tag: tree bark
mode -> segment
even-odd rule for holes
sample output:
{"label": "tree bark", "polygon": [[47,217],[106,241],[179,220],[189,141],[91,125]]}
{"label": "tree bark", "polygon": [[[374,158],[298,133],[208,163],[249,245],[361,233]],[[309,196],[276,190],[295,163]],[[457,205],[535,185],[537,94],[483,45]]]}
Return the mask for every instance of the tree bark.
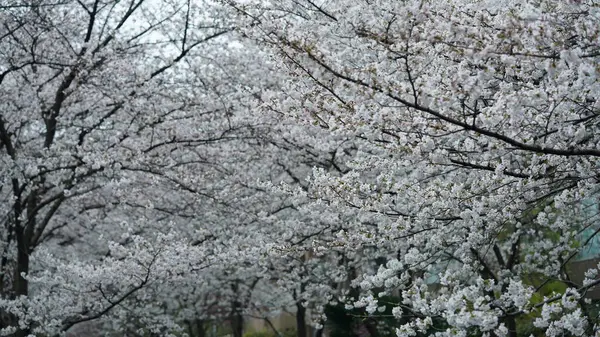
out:
{"label": "tree bark", "polygon": [[204,320],[200,319],[196,319],[197,335],[199,337],[206,337],[206,331],[204,323]]}
{"label": "tree bark", "polygon": [[233,337],[243,337],[243,318],[240,311],[241,309],[241,303],[238,301],[234,301],[233,304],[232,312],[231,317],[231,324]]}
{"label": "tree bark", "polygon": [[[28,296],[28,281],[23,275],[29,274],[30,256],[32,239],[36,223],[36,209],[38,205],[38,193],[34,190],[28,195],[26,209],[27,221],[24,223],[18,220],[17,214],[21,214],[21,207],[15,208],[15,237],[17,245],[17,263],[14,278],[13,289],[15,297]],[[24,337],[30,334],[30,327],[17,330],[15,337]],[[18,318],[14,321],[18,326]]]}
{"label": "tree bark", "polygon": [[297,310],[296,314],[297,336],[298,337],[307,337],[306,322],[306,310],[299,301],[296,304]]}
{"label": "tree bark", "polygon": [[[16,233],[15,234],[17,245],[17,263],[14,278],[13,289],[15,297],[24,296],[28,296],[28,281],[22,276],[28,273],[29,269],[29,241],[23,226],[18,225],[15,229]],[[20,329],[16,332],[15,337],[24,337],[30,334],[27,328],[23,330]],[[18,324],[16,317],[14,324]]]}

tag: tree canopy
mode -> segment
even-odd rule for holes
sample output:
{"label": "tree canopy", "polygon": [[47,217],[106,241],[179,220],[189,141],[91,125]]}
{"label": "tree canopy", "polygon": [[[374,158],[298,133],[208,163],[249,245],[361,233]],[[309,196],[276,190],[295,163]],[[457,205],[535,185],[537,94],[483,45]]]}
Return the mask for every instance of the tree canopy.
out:
{"label": "tree canopy", "polygon": [[387,336],[596,336],[599,327],[597,298],[599,252],[593,252],[600,227],[598,212],[600,177],[600,6],[596,1],[380,0],[222,0],[0,0],[0,335],[24,337],[64,335],[87,322],[110,334],[140,336],[206,336],[208,323],[228,328],[234,337],[242,337],[245,319],[261,318],[279,335],[269,318],[289,309],[295,314],[298,337],[310,336],[309,325],[321,335]]}

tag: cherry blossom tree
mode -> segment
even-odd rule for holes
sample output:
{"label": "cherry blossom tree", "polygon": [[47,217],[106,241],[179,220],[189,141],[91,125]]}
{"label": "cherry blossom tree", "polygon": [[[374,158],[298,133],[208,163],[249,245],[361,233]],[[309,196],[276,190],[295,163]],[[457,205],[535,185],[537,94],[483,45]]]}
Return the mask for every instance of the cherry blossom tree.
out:
{"label": "cherry blossom tree", "polygon": [[[185,274],[197,274],[212,264],[213,258],[228,255],[201,244],[211,240],[205,229],[215,223],[234,196],[225,188],[218,157],[223,148],[220,143],[253,137],[246,117],[233,115],[248,90],[238,90],[239,77],[225,69],[233,46],[223,37],[232,31],[232,25],[215,4],[192,1],[11,1],[1,2],[0,95],[2,99],[0,117],[1,236],[0,327],[3,334],[24,335],[65,331],[78,322],[96,319],[108,313],[123,314],[127,301],[147,301],[156,283],[179,280]],[[149,310],[137,320],[156,318]]]}
{"label": "cherry blossom tree", "polygon": [[[474,334],[515,336],[527,324],[533,324],[533,333],[554,336],[566,334],[594,336],[598,328],[594,304],[583,298],[586,292],[598,284],[596,268],[589,271],[581,285],[574,281],[568,267],[584,246],[597,234],[597,215],[584,211],[585,205],[598,203],[598,159],[599,50],[598,5],[592,1],[332,1],[320,2],[294,1],[229,3],[248,23],[244,32],[277,55],[282,68],[294,77],[273,101],[289,116],[326,129],[364,140],[347,166],[351,169],[342,175],[316,170],[310,187],[316,211],[324,203],[332,214],[352,214],[355,221],[339,234],[337,243],[352,252],[358,247],[380,247],[387,261],[371,274],[367,269],[356,281],[365,296],[353,306],[362,307],[375,316],[382,303],[377,298],[394,293],[401,295],[401,302],[392,304],[395,317],[411,319],[398,325],[397,336],[413,336],[420,333],[448,336]],[[566,288],[554,293],[546,291],[549,282],[559,282]],[[582,233],[592,229],[592,235],[582,239]]]}
{"label": "cherry blossom tree", "polygon": [[92,320],[105,331],[133,334],[167,334],[175,331],[202,335],[205,322],[226,320],[237,337],[242,334],[244,316],[260,313],[267,316],[283,308],[296,307],[299,325],[305,327],[308,306],[326,303],[334,289],[322,284],[341,277],[316,259],[304,260],[318,234],[322,239],[334,230],[332,221],[309,219],[301,208],[307,198],[295,200],[285,193],[274,193],[272,186],[284,182],[304,189],[313,165],[341,173],[341,163],[350,152],[347,139],[284,121],[281,113],[265,106],[270,91],[278,91],[281,77],[269,65],[268,58],[251,44],[241,44],[224,12],[217,5],[190,1],[157,2],[141,1],[102,1],[28,2],[5,4],[1,87],[4,105],[0,118],[1,126],[3,219],[1,326],[3,335],[55,334]]}
{"label": "cherry blossom tree", "polygon": [[80,323],[96,321],[105,329],[131,334],[168,335],[174,333],[203,336],[205,323],[218,320],[231,326],[234,337],[242,336],[244,317],[264,317],[293,307],[300,337],[306,337],[306,323],[326,324],[325,306],[345,301],[349,309],[362,310],[371,317],[355,330],[377,335],[377,316],[391,314],[399,336],[596,335],[598,305],[585,296],[599,284],[597,267],[587,271],[583,282],[572,276],[571,264],[598,234],[598,121],[600,8],[592,1],[392,1],[234,1],[146,0],[0,1],[0,222],[0,330],[3,335],[61,334]]}

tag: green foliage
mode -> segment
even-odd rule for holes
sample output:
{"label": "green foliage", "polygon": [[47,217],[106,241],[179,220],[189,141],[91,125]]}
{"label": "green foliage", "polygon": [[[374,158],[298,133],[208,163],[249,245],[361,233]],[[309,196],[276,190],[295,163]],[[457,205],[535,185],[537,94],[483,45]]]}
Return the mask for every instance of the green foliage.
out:
{"label": "green foliage", "polygon": [[336,305],[328,305],[325,309],[325,313],[327,317],[327,321],[326,326],[329,331],[331,337],[335,337],[352,336],[352,330],[353,322],[355,318],[351,316],[351,312],[346,310],[342,304]]}
{"label": "green foliage", "polygon": [[[400,325],[407,323],[410,317],[400,318],[393,317],[392,311],[393,305],[401,302],[400,297],[389,296],[379,297],[379,305],[385,306],[385,310],[370,315],[363,309],[358,309],[346,310],[343,304],[325,306],[325,313],[327,317],[326,328],[330,337],[351,337],[360,336],[367,331],[371,337],[379,337],[396,336],[395,330]],[[443,320],[434,319],[432,331],[441,329],[445,329],[447,325]]]}

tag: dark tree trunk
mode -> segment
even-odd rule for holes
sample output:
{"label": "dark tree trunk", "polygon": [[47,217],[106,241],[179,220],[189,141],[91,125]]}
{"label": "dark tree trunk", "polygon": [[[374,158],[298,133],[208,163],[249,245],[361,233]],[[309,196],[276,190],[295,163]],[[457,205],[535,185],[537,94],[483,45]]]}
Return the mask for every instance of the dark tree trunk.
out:
{"label": "dark tree trunk", "polygon": [[243,317],[241,314],[241,303],[237,301],[233,301],[233,308],[231,316],[231,324],[233,337],[243,337],[243,326],[244,322]]}
{"label": "dark tree trunk", "polygon": [[299,301],[296,304],[297,310],[296,314],[297,336],[298,337],[307,337],[306,322],[306,310]]}
{"label": "dark tree trunk", "polygon": [[[22,228],[17,228],[16,232],[17,248],[17,263],[15,271],[13,287],[14,294],[16,297],[28,295],[28,281],[23,276],[23,274],[27,274],[29,270],[29,247],[27,238]],[[24,330],[18,330],[15,335],[15,337],[24,337],[30,334],[27,328]],[[15,319],[14,324],[18,324]]]}
{"label": "dark tree trunk", "polygon": [[14,277],[13,289],[16,296],[27,295],[28,293],[28,282],[23,276],[23,274],[27,274],[29,269],[29,248],[28,241],[23,228],[21,227],[16,229],[17,253],[17,264]]}
{"label": "dark tree trunk", "polygon": [[[28,274],[29,270],[30,236],[28,235],[30,232],[27,228],[20,223],[15,223],[15,236],[17,247],[17,260],[13,282],[13,293],[15,297],[24,296],[28,296],[28,281],[22,276]],[[20,329],[15,333],[15,337],[24,337],[29,335],[29,329]],[[33,225],[33,219],[30,219],[27,224],[29,225]],[[18,319],[14,318],[13,324],[18,324]]]}
{"label": "dark tree trunk", "polygon": [[317,330],[315,336],[316,337],[322,337],[324,332],[324,328],[321,328]]}
{"label": "dark tree trunk", "polygon": [[[13,289],[15,297],[24,296],[28,296],[28,280],[23,276],[29,273],[30,256],[33,233],[36,225],[36,209],[38,205],[38,193],[34,190],[28,197],[26,210],[27,220],[24,224],[18,220],[22,210],[17,201],[15,208],[15,237],[17,245],[17,261],[13,283]],[[20,329],[15,333],[15,337],[24,337],[30,334],[30,327],[24,329]]]}
{"label": "dark tree trunk", "polygon": [[196,321],[197,333],[197,337],[206,337],[206,331],[204,323],[204,320],[198,319]]}

